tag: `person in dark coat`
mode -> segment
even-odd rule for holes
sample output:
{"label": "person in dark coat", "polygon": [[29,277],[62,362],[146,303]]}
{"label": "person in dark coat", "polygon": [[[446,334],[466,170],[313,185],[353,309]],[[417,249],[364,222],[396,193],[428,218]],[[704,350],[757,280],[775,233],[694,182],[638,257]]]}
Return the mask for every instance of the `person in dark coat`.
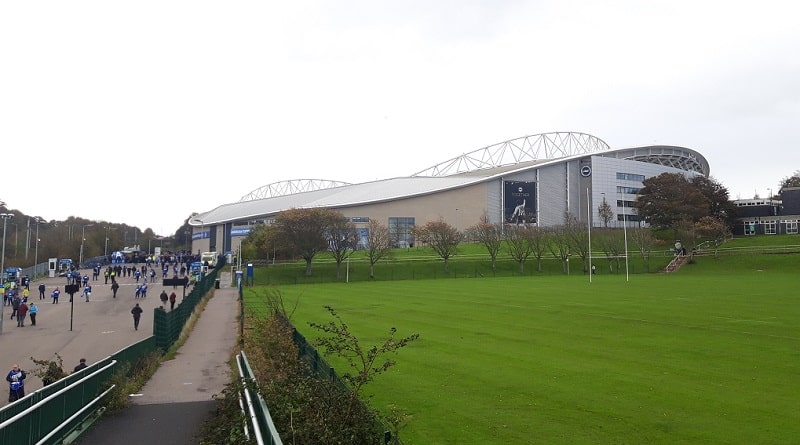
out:
{"label": "person in dark coat", "polygon": [[135,330],[138,330],[138,327],[141,315],[143,311],[143,310],[137,302],[131,312],[133,316]]}
{"label": "person in dark coat", "polygon": [[6,378],[10,385],[9,402],[10,403],[22,398],[25,394],[24,387],[24,381],[27,375],[25,371],[20,369],[19,364],[14,364],[11,371],[8,374]]}

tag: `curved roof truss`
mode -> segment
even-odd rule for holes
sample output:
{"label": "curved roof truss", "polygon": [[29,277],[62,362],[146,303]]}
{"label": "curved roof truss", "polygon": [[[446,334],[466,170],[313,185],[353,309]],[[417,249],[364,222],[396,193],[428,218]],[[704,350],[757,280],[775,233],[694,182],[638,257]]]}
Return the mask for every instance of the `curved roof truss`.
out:
{"label": "curved roof truss", "polygon": [[560,158],[578,154],[584,154],[605,151],[610,149],[607,143],[600,139],[586,133],[568,132],[552,132],[528,136],[502,142],[482,148],[446,161],[414,174],[411,176],[446,176],[500,166],[516,164],[521,162]]}
{"label": "curved roof truss", "polygon": [[294,179],[296,180],[280,181],[266,185],[252,191],[241,198],[239,202],[242,202],[288,195],[306,192],[333,188],[348,185],[351,183],[339,181],[319,179]]}

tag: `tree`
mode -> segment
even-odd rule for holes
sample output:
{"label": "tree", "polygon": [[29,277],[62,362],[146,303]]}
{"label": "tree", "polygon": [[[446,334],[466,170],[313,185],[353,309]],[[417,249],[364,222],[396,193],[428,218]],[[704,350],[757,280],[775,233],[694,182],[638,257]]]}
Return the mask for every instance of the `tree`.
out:
{"label": "tree", "polygon": [[735,207],[729,197],[728,189],[712,178],[699,175],[692,178],[691,182],[709,202],[708,215],[720,221],[728,227],[732,227],[734,223],[735,213]]}
{"label": "tree", "polygon": [[615,261],[619,271],[620,267],[620,258],[624,253],[624,240],[622,230],[606,229],[596,232],[596,243],[604,253],[608,262],[609,272],[613,272],[614,270],[612,265]]}
{"label": "tree", "polygon": [[430,245],[433,250],[444,260],[445,273],[449,273],[449,258],[457,253],[457,248],[462,238],[461,235],[456,228],[450,225],[441,218],[436,221],[429,221],[423,226],[414,228],[413,232],[416,238],[421,241]]}
{"label": "tree", "polygon": [[290,247],[292,251],[306,261],[305,275],[309,276],[313,273],[311,267],[313,258],[320,252],[328,249],[328,244],[325,234],[332,210],[316,208],[308,209],[303,209],[293,208],[280,213],[275,218],[276,235]]}
{"label": "tree", "polygon": [[547,239],[548,248],[553,256],[555,258],[561,261],[562,265],[562,271],[567,273],[567,264],[570,254],[570,241],[567,235],[564,226],[555,226],[550,229],[550,235]]}
{"label": "tree", "polygon": [[639,195],[634,203],[634,207],[641,218],[657,229],[667,229],[672,227],[681,220],[696,221],[709,214],[711,203],[698,187],[694,185],[681,174],[673,173],[662,173],[661,175],[645,179],[643,183],[644,187],[640,190]]}
{"label": "tree", "polygon": [[533,251],[532,240],[534,236],[532,232],[532,227],[525,225],[508,225],[506,233],[506,242],[509,253],[514,260],[518,262],[520,274],[524,273],[524,263]]}
{"label": "tree", "polygon": [[649,263],[652,250],[656,242],[655,238],[652,234],[651,230],[646,228],[636,227],[631,234],[631,238],[637,251],[643,260],[648,272],[649,270]]}
{"label": "tree", "polygon": [[785,178],[781,180],[780,185],[781,188],[800,187],[800,170],[796,170],[793,175]]}
{"label": "tree", "polygon": [[538,226],[533,226],[531,229],[531,242],[532,254],[537,260],[537,269],[540,273],[542,270],[542,259],[547,249],[549,243],[548,238],[548,234],[545,229]]}
{"label": "tree", "polygon": [[343,261],[349,258],[358,246],[360,239],[359,234],[355,226],[350,219],[338,212],[330,211],[326,216],[326,224],[325,236],[328,242],[328,249],[336,262],[337,266],[337,279],[341,279],[341,265]]}
{"label": "tree", "polygon": [[490,256],[492,265],[492,270],[496,272],[496,259],[504,238],[503,229],[502,225],[498,224],[493,224],[489,222],[488,212],[484,211],[479,223],[467,229],[467,232],[476,240],[485,246]]}
{"label": "tree", "polygon": [[697,222],[695,224],[695,229],[701,236],[711,238],[714,242],[715,251],[714,252],[715,256],[717,255],[717,248],[728,235],[730,235],[730,231],[727,225],[721,220],[712,216],[707,216],[702,218]]}
{"label": "tree", "polygon": [[577,252],[582,261],[583,272],[586,273],[588,269],[589,241],[589,232],[587,227],[578,222],[577,218],[568,212],[565,216],[565,224],[563,228],[563,233],[567,238],[569,242],[569,250],[572,252]]}
{"label": "tree", "polygon": [[603,196],[602,203],[598,207],[598,212],[600,217],[604,224],[604,228],[608,228],[609,222],[614,218],[614,213],[611,207],[606,200],[606,196]]}
{"label": "tree", "polygon": [[367,247],[367,252],[370,264],[369,274],[370,278],[374,278],[374,265],[384,257],[391,257],[391,247],[392,241],[387,227],[375,220],[371,219],[368,224]]}

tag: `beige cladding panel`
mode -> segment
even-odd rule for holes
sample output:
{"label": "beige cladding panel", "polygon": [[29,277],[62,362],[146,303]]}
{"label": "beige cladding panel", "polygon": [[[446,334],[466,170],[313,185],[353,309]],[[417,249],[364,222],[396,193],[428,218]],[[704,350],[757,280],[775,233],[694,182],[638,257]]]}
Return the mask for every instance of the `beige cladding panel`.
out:
{"label": "beige cladding panel", "polygon": [[482,183],[452,190],[376,204],[370,204],[336,209],[348,217],[367,217],[387,226],[389,217],[415,217],[415,225],[422,225],[429,221],[435,221],[441,218],[449,224],[461,230],[478,223],[483,214],[487,209],[488,183]]}

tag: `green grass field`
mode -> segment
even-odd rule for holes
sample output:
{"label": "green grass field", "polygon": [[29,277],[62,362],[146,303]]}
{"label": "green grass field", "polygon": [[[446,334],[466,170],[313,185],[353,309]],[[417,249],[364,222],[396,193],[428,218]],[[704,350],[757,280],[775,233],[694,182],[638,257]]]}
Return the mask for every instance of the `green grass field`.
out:
{"label": "green grass field", "polygon": [[[292,318],[297,328],[309,339],[316,334],[306,323],[329,321],[324,305],[332,305],[366,345],[379,342],[393,325],[401,336],[418,331],[420,339],[398,353],[396,366],[369,385],[375,407],[387,411],[390,404],[413,415],[400,436],[406,444],[669,444],[794,443],[800,435],[795,413],[800,389],[800,308],[796,283],[800,255],[746,256],[703,257],[672,275],[637,274],[626,283],[624,274],[597,274],[590,285],[586,275],[558,275],[317,284],[278,287],[288,305],[298,304]],[[245,289],[247,311],[258,314],[266,286]]]}

